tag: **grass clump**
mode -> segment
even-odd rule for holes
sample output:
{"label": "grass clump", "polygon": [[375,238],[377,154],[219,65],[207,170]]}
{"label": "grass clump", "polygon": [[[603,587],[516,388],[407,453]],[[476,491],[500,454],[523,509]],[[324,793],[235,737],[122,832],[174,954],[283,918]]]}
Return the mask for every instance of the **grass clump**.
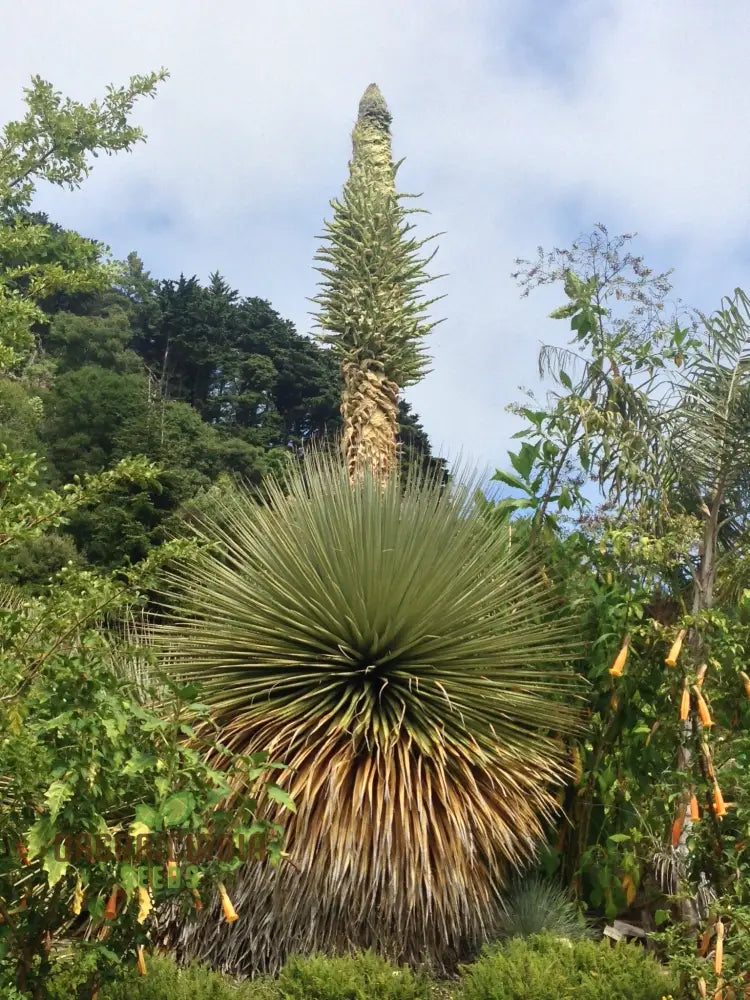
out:
{"label": "grass clump", "polygon": [[560,885],[537,876],[531,876],[515,882],[508,890],[502,901],[502,912],[496,929],[497,937],[502,939],[514,937],[528,937],[544,933],[571,939],[591,937],[591,929],[580,915],[576,904]]}

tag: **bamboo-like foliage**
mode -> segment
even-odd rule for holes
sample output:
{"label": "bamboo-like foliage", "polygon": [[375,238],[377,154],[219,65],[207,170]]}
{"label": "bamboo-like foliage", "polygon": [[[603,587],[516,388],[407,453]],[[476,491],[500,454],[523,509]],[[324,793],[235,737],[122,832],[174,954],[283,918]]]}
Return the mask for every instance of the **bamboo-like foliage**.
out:
{"label": "bamboo-like foliage", "polygon": [[258,865],[245,866],[231,892],[241,919],[230,929],[208,910],[200,924],[182,932],[181,949],[234,974],[278,967],[288,953],[373,946],[397,958],[442,960],[475,944],[491,927],[497,890],[508,868],[529,861],[555,807],[552,794],[564,771],[559,734],[573,728],[572,678],[563,665],[570,652],[568,635],[534,566],[525,562],[469,501],[476,483],[464,478],[447,490],[438,481],[383,484],[366,474],[353,485],[336,459],[312,454],[285,484],[271,485],[262,505],[240,495],[199,526],[201,537],[217,544],[194,563],[173,570],[158,639],[175,674],[202,683],[223,743],[240,752],[265,750],[294,769],[285,781],[299,811],[277,816],[287,829],[290,863],[275,871]]}
{"label": "bamboo-like foliage", "polygon": [[350,476],[353,480],[367,468],[383,481],[397,465],[398,391],[418,381],[427,372],[428,359],[422,342],[435,325],[426,315],[435,298],[426,302],[423,289],[432,280],[425,270],[433,255],[424,258],[421,251],[431,239],[416,239],[403,198],[395,189],[396,168],[391,158],[391,116],[379,89],[372,83],[364,93],[352,137],[353,152],[349,175],[341,199],[332,201],[333,219],[325,224],[324,243],[316,256],[322,278],[318,296],[312,300],[318,308],[319,339],[333,348],[340,360],[344,386],[341,410],[344,424],[343,445]]}
{"label": "bamboo-like foliage", "polygon": [[689,373],[676,414],[674,434],[678,446],[676,458],[680,480],[697,491],[703,501],[710,502],[720,491],[722,499],[736,506],[744,506],[736,491],[747,494],[750,459],[750,298],[740,289],[736,289],[733,297],[723,299],[721,308],[703,320],[707,335],[706,346]]}

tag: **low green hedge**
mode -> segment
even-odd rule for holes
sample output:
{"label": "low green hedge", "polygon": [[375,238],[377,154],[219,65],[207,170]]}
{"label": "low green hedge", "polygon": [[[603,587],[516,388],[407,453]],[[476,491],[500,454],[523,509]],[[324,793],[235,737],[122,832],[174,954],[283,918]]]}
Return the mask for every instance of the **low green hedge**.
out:
{"label": "low green hedge", "polygon": [[[477,962],[462,968],[460,982],[437,983],[424,975],[394,965],[368,951],[350,957],[328,958],[320,956],[290,959],[277,979],[265,979],[239,983],[199,965],[181,968],[168,958],[149,957],[147,977],[140,977],[131,968],[116,985],[102,989],[99,1000],[659,1000],[668,995],[678,996],[674,983],[657,962],[635,946],[583,940],[573,941],[546,935],[511,939],[487,948]],[[54,1000],[73,1000],[79,984],[72,969],[61,974],[57,989],[49,990]]]}
{"label": "low green hedge", "polygon": [[677,992],[674,983],[659,963],[637,946],[628,944],[611,945],[608,941],[564,940],[547,935],[525,938],[516,938],[487,949],[479,960],[463,969],[461,985],[458,995],[462,1000],[659,1000]]}

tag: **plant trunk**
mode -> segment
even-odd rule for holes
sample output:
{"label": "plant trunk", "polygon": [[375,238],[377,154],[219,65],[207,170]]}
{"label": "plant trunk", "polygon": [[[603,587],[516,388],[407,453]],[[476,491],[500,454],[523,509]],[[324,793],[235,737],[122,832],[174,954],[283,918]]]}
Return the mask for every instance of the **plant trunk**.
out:
{"label": "plant trunk", "polygon": [[[717,488],[711,508],[706,515],[700,561],[694,585],[691,611],[693,615],[712,607],[716,577],[716,557],[718,538],[719,509],[722,497],[722,490]],[[684,724],[678,755],[677,770],[687,773],[692,765],[692,755],[690,746],[695,724],[691,717]],[[695,899],[684,898],[679,904],[682,921],[693,930],[697,929],[700,917]],[[687,814],[677,849],[682,863],[686,868],[689,857],[688,840],[693,822]],[[692,628],[687,640],[697,664],[700,657],[701,639],[696,630]],[[687,811],[691,791],[686,787],[681,800],[681,807]],[[678,877],[678,893],[682,879]]]}
{"label": "plant trunk", "polygon": [[344,426],[343,437],[343,450],[350,480],[354,485],[368,470],[377,481],[384,484],[396,469],[398,457],[397,435],[398,431],[398,386],[386,378],[379,366],[372,365],[363,369],[354,364],[346,363],[341,367],[344,385],[341,408]]}

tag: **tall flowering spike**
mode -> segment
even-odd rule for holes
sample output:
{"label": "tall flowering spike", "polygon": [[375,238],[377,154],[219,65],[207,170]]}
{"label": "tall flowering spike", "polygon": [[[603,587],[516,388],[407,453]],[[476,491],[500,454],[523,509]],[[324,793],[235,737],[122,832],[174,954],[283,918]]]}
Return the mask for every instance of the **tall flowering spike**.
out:
{"label": "tall flowering spike", "polygon": [[383,188],[383,193],[391,196],[395,191],[395,182],[391,148],[391,129],[392,117],[382,94],[377,85],[372,83],[366,89],[360,101],[357,121],[352,135],[353,157],[354,164],[363,164],[371,167],[375,175],[379,175]]}
{"label": "tall flowering spike", "polygon": [[419,381],[427,371],[428,358],[422,342],[435,324],[428,319],[428,308],[435,300],[425,300],[423,291],[430,278],[425,269],[433,255],[423,256],[422,250],[429,241],[414,238],[409,214],[395,190],[395,171],[391,150],[391,115],[378,87],[371,83],[360,101],[358,117],[352,135],[352,159],[341,199],[332,202],[333,220],[325,224],[324,244],[316,255],[321,277],[319,294],[315,298],[320,340],[332,347],[341,365],[342,383],[343,450],[352,483],[368,470],[380,481],[386,481],[397,466],[398,403],[400,390]]}
{"label": "tall flowering spike", "polygon": [[686,629],[682,629],[678,634],[665,660],[666,665],[670,668],[672,668],[676,665],[686,633]]}

